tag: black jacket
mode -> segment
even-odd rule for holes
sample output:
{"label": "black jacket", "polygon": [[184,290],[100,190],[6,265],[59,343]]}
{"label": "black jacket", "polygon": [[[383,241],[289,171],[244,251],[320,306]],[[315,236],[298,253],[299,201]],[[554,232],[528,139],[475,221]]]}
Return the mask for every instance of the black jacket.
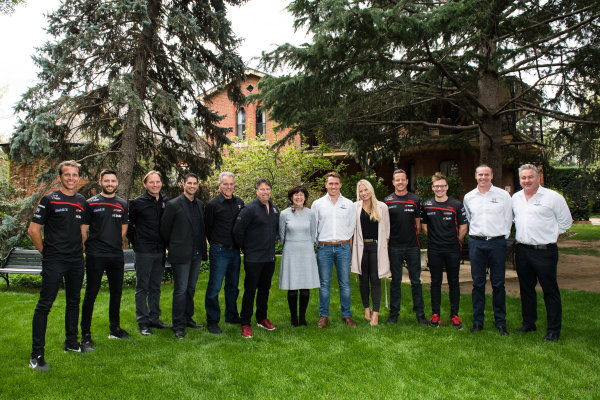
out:
{"label": "black jacket", "polygon": [[[193,258],[194,241],[192,221],[192,217],[190,213],[190,207],[188,199],[183,194],[178,197],[168,202],[161,221],[160,233],[168,249],[168,259],[170,263],[183,263],[188,262]],[[205,230],[204,225],[203,204],[200,200],[195,199],[197,205],[200,213],[200,247],[199,251],[203,260],[208,260]]]}
{"label": "black jacket", "polygon": [[270,214],[267,214],[265,206],[257,199],[248,204],[240,211],[233,229],[234,239],[236,243],[243,251],[245,261],[252,262],[269,262],[275,260],[275,242],[278,235],[280,214],[278,209],[269,201]]}
{"label": "black jacket", "polygon": [[129,222],[127,236],[128,240],[132,243],[136,252],[145,253],[162,253],[165,249],[165,245],[160,235],[160,221],[169,197],[160,194],[158,200],[146,192],[134,199],[130,201],[129,210]]}

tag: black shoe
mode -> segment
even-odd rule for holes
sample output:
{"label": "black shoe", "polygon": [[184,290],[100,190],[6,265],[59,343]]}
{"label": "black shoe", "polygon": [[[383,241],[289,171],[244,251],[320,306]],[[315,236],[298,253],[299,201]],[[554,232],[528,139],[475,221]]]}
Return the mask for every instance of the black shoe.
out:
{"label": "black shoe", "polygon": [[390,315],[387,320],[386,323],[395,324],[397,324],[398,320],[398,316],[392,316]]}
{"label": "black shoe", "polygon": [[209,333],[217,335],[217,334],[221,334],[222,332],[221,328],[219,327],[217,323],[209,323],[207,326],[207,331],[208,329]]}
{"label": "black shoe", "polygon": [[199,329],[205,327],[201,324],[197,324],[194,320],[189,320],[187,324],[187,327]]}
{"label": "black shoe", "polygon": [[426,315],[417,315],[416,318],[419,324],[424,325],[422,326],[427,326],[429,325],[428,321],[425,316]]}
{"label": "black shoe", "polygon": [[527,326],[523,325],[521,328],[516,331],[516,332],[520,333],[524,333],[536,331],[536,327],[534,326]]}
{"label": "black shoe", "polygon": [[509,334],[505,326],[501,326],[499,327],[498,328],[499,334],[502,336],[508,336]]}
{"label": "black shoe", "polygon": [[86,353],[95,351],[92,347],[88,347],[78,343],[79,344],[71,345],[65,345],[64,349],[64,353],[69,352]]}
{"label": "black shoe", "polygon": [[165,324],[165,323],[159,320],[154,321],[150,322],[149,326],[154,328],[161,329],[165,329],[172,328],[173,326],[169,324]]}
{"label": "black shoe", "polygon": [[86,346],[89,347],[93,347],[94,343],[93,341],[90,333],[85,333],[87,334],[82,334],[81,344]]}
{"label": "black shoe", "polygon": [[174,333],[177,338],[179,339],[183,339],[185,336],[185,330],[183,329],[176,329]]}
{"label": "black shoe", "polygon": [[29,367],[37,371],[48,371],[51,367],[45,362],[44,357],[40,355],[40,356],[35,357],[30,359],[29,363]]}
{"label": "black shoe", "polygon": [[109,334],[108,337],[110,339],[129,339],[130,335],[124,330],[119,327],[116,328],[112,329],[111,329]]}
{"label": "black shoe", "polygon": [[226,323],[233,324],[241,324],[241,318],[238,316],[233,318],[227,319],[225,321]]}
{"label": "black shoe", "polygon": [[148,336],[153,334],[152,330],[146,325],[139,325],[139,330],[140,334],[144,336]]}
{"label": "black shoe", "polygon": [[302,326],[307,326],[307,322],[305,318],[300,318],[299,321],[299,325]]}
{"label": "black shoe", "polygon": [[544,338],[542,340],[545,342],[549,341],[553,342],[557,342],[559,339],[559,334],[555,332],[548,332]]}
{"label": "black shoe", "polygon": [[483,325],[479,324],[474,324],[471,330],[471,333],[475,333],[483,330]]}

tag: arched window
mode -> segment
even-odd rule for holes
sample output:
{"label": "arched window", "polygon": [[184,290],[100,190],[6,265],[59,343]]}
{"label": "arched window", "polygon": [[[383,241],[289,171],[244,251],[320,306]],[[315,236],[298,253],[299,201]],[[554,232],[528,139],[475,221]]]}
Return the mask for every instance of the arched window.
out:
{"label": "arched window", "polygon": [[245,127],[246,114],[244,108],[240,108],[237,112],[236,117],[236,135],[238,139],[239,140],[243,140],[245,139],[245,135],[246,125]]}
{"label": "arched window", "polygon": [[258,139],[261,140],[265,140],[266,138],[266,114],[264,110],[261,110],[257,108],[256,113],[256,134]]}

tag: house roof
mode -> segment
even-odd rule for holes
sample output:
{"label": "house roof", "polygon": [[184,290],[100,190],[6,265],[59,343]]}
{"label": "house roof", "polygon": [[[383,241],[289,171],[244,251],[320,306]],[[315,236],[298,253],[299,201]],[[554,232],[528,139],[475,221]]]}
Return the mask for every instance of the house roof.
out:
{"label": "house roof", "polygon": [[[220,92],[225,89],[225,87],[231,83],[232,81],[230,80],[228,81],[223,83],[219,85],[215,86],[210,89],[206,91],[205,95],[202,97],[206,98],[218,92]],[[245,77],[253,75],[258,77],[261,78],[267,75],[266,73],[253,69],[247,69],[243,73],[247,76]]]}

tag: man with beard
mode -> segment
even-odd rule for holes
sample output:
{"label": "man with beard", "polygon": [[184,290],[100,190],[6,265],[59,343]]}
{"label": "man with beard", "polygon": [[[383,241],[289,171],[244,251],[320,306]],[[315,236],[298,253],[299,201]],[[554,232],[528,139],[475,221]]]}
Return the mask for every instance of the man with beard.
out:
{"label": "man with beard", "polygon": [[116,195],[118,180],[116,170],[105,169],[100,174],[99,184],[102,192],[87,200],[88,206],[86,224],[82,225],[82,234],[86,255],[86,287],[81,316],[82,345],[88,347],[94,346],[91,334],[91,326],[94,303],[100,288],[103,274],[105,271],[108,280],[110,296],[109,305],[109,339],[126,339],[130,337],[128,333],[120,327],[120,306],[124,273],[124,257],[122,249],[122,240],[127,231],[128,223],[128,208],[125,200]]}

